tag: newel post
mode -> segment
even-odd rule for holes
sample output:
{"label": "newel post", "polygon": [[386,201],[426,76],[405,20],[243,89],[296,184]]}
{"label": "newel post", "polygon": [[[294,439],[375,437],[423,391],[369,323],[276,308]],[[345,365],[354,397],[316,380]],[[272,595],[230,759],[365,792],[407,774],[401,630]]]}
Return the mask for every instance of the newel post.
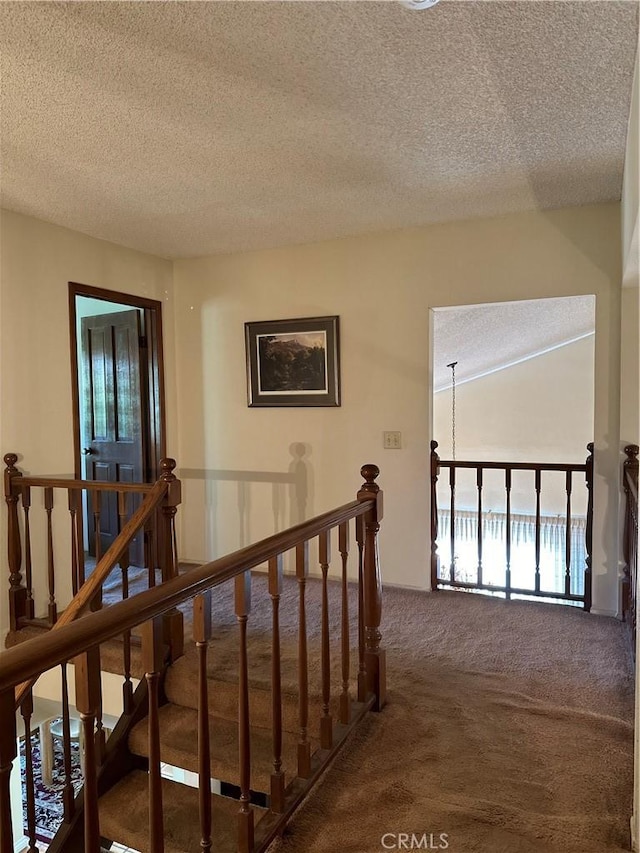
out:
{"label": "newel post", "polygon": [[7,467],[4,472],[4,489],[8,512],[7,541],[8,550],[9,582],[10,628],[13,632],[19,628],[18,621],[26,616],[27,589],[22,584],[21,564],[22,558],[22,552],[18,513],[18,503],[21,492],[20,481],[22,474],[15,466],[18,459],[17,455],[13,453],[4,455],[4,461]]}
{"label": "newel post", "polygon": [[368,464],[361,467],[361,474],[365,481],[356,496],[360,501],[375,499],[375,502],[364,518],[365,535],[364,550],[364,611],[365,633],[365,661],[367,685],[367,690],[375,695],[374,710],[379,711],[384,706],[386,699],[386,651],[380,648],[381,634],[380,629],[382,609],[382,589],[377,537],[383,513],[383,493],[375,482],[380,470],[376,465]]}
{"label": "newel post", "polygon": [[[176,466],[175,459],[165,458],[160,461],[161,473],[160,480],[167,484],[167,490],[161,508],[161,518],[159,544],[161,570],[163,583],[177,577],[179,572],[178,561],[175,518],[177,513],[177,508],[181,502],[181,482],[173,473]],[[173,661],[182,656],[184,649],[184,639],[183,614],[175,608],[164,615],[164,638],[171,650],[171,660]]]}
{"label": "newel post", "polygon": [[433,440],[430,443],[431,489],[431,590],[435,592],[438,588],[439,558],[437,551],[438,523],[437,488],[437,484],[439,469],[440,458],[436,451],[438,445],[437,441]]}
{"label": "newel post", "polygon": [[586,472],[585,474],[588,497],[586,519],[586,531],[585,540],[586,552],[584,586],[584,610],[588,612],[591,610],[592,600],[592,554],[593,532],[593,488],[594,466],[594,442],[587,443],[587,449],[589,454],[586,460]]}

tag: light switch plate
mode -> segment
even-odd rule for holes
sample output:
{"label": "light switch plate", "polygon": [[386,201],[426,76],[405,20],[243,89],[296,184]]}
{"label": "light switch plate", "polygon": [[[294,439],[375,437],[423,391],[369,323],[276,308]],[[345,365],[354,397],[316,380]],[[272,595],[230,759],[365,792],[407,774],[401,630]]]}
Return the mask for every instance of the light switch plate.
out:
{"label": "light switch plate", "polygon": [[401,449],[401,431],[384,431],[383,434],[383,449]]}

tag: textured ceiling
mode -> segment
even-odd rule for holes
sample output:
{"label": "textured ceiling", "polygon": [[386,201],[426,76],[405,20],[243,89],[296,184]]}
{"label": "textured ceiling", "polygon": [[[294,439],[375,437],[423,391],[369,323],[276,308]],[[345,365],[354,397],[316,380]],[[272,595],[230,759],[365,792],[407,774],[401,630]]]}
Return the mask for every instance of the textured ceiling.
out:
{"label": "textured ceiling", "polygon": [[433,358],[434,390],[439,391],[451,386],[451,369],[446,366],[456,360],[456,383],[465,382],[560,346],[593,333],[595,329],[595,298],[590,296],[543,299],[439,309],[434,310],[434,353]]}
{"label": "textured ceiling", "polygon": [[587,0],[577,2],[442,2],[431,10],[414,12],[395,2],[0,2],[2,203],[5,207],[165,257],[194,256],[297,243],[431,222],[619,199],[638,17],[637,1]]}

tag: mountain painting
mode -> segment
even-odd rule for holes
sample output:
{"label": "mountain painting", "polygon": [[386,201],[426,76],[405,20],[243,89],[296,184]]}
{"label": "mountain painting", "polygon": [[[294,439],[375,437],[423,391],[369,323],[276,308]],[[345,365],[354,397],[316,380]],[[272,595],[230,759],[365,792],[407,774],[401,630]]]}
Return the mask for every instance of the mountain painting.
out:
{"label": "mountain painting", "polygon": [[257,335],[259,394],[327,394],[327,335],[325,330]]}

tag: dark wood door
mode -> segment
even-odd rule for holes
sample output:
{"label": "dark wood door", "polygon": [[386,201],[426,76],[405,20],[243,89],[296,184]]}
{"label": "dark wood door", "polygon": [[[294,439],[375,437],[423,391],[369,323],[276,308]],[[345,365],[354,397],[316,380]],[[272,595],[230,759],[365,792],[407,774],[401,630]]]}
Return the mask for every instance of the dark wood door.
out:
{"label": "dark wood door", "polygon": [[[141,311],[135,309],[81,318],[82,385],[84,392],[82,411],[82,451],[85,462],[85,478],[115,482],[145,482],[145,401],[147,396],[143,387],[142,352],[144,344],[141,326]],[[103,554],[118,534],[119,523],[116,493],[102,493],[100,516],[101,550]],[[131,550],[130,559],[134,565],[143,565],[143,537],[139,534]],[[95,528],[92,507],[88,505],[87,516],[90,552],[95,555]],[[129,496],[129,514],[136,508],[138,500]]]}

